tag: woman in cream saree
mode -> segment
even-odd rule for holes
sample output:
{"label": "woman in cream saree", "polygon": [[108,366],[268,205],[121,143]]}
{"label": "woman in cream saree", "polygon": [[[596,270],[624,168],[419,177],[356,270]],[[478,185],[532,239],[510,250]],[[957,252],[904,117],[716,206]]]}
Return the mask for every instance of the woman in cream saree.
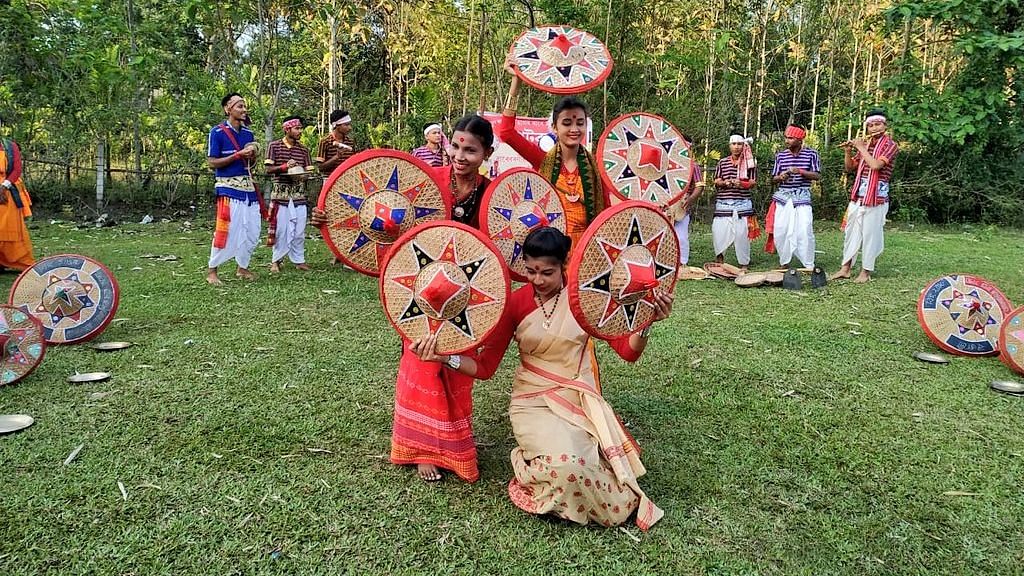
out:
{"label": "woman in cream saree", "polygon": [[[434,354],[432,338],[412,345],[425,361],[446,362],[462,373],[486,380],[493,375],[513,336],[519,347],[521,361],[515,372],[509,414],[518,446],[510,453],[514,474],[507,489],[514,505],[530,513],[554,515],[583,525],[592,521],[607,526],[621,525],[635,513],[637,525],[645,531],[664,515],[639,487],[638,480],[646,471],[639,457],[639,447],[601,395],[593,341],[571,315],[562,272],[570,240],[555,229],[541,228],[528,235],[523,247],[529,283],[514,292],[499,327],[476,355],[459,357],[456,361]],[[636,361],[647,344],[647,334],[635,333],[608,343],[626,361]],[[657,319],[663,319],[671,313],[672,295],[659,293]]]}

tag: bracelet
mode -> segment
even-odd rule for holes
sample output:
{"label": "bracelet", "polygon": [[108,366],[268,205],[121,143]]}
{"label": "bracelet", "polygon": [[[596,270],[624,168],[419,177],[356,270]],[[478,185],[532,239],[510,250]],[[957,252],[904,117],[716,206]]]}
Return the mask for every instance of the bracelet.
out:
{"label": "bracelet", "polygon": [[648,339],[651,333],[651,325],[649,325],[639,332],[639,335],[641,338]]}
{"label": "bracelet", "polygon": [[517,108],[518,98],[518,94],[514,94],[510,93],[507,97],[504,108],[507,110],[515,111]]}

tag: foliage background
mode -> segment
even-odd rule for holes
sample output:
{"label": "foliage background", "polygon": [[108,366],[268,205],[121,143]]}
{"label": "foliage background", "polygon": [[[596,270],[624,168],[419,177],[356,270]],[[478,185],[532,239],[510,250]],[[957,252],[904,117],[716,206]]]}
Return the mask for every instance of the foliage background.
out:
{"label": "foliage background", "polygon": [[[25,149],[32,186],[43,205],[79,205],[93,193],[96,142],[107,144],[114,201],[172,206],[207,204],[210,187],[204,148],[208,127],[220,120],[219,97],[231,90],[247,95],[257,131],[270,141],[280,118],[296,112],[308,119],[307,144],[317,141],[332,107],[352,110],[359,144],[407,149],[417,146],[421,124],[440,118],[449,125],[466,111],[500,108],[508,83],[499,66],[510,43],[531,22],[572,24],[605,39],[616,61],[606,86],[587,95],[598,133],[610,118],[640,109],[663,115],[694,139],[698,159],[712,167],[734,128],[756,137],[761,166],[769,166],[785,123],[798,121],[811,128],[810,144],[822,150],[826,172],[816,209],[820,216],[835,217],[844,205],[847,185],[836,144],[855,134],[864,111],[877,103],[888,109],[903,151],[898,162],[893,218],[914,221],[980,221],[1024,225],[1024,133],[1021,114],[1022,11],[1021,0],[870,0],[854,3],[831,0],[614,0],[409,0],[363,0],[310,3],[293,0],[243,0],[227,5],[190,0],[15,0],[0,9],[0,114],[6,121],[5,135],[14,136]],[[522,114],[546,116],[554,98],[529,90],[519,104]],[[757,198],[762,201],[771,193],[763,183]]]}

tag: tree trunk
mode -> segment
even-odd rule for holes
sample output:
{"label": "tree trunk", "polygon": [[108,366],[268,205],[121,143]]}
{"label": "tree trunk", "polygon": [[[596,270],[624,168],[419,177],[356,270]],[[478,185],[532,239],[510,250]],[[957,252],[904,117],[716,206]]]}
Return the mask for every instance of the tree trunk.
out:
{"label": "tree trunk", "polygon": [[96,193],[95,197],[96,203],[96,210],[98,214],[102,211],[104,201],[105,185],[105,175],[107,162],[106,148],[103,139],[98,139],[96,145]]}

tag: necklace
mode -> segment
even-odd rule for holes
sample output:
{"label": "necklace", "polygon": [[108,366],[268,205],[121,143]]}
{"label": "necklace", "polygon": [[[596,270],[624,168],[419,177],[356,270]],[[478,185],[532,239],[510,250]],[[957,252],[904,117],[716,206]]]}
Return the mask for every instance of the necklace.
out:
{"label": "necklace", "polygon": [[559,291],[554,298],[554,302],[550,314],[545,307],[545,302],[542,302],[539,295],[535,294],[535,298],[540,308],[545,319],[543,326],[546,331],[551,327],[551,319],[557,306],[561,291]]}
{"label": "necklace", "polygon": [[478,196],[475,192],[480,184],[480,175],[476,174],[476,179],[473,187],[467,197],[458,201],[458,188],[454,169],[451,171],[450,190],[455,205],[453,209],[453,216],[460,221],[464,218],[473,213]]}
{"label": "necklace", "polygon": [[579,171],[579,165],[571,173],[563,164],[561,167],[560,174],[565,183],[566,189],[565,191],[567,199],[571,202],[578,202],[580,198],[577,185],[578,185],[580,176]]}

